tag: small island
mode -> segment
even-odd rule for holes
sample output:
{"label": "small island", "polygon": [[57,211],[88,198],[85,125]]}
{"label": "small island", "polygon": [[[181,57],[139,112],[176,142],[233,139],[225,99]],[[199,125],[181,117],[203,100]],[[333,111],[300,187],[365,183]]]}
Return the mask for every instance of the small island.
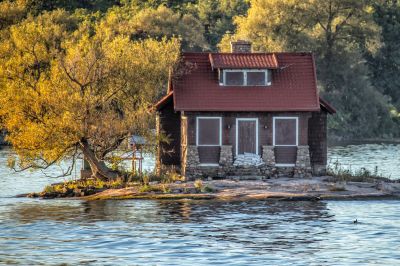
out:
{"label": "small island", "polygon": [[385,199],[400,199],[400,182],[379,177],[340,177],[325,176],[309,178],[290,178],[286,177],[254,180],[223,179],[217,180],[198,180],[185,182],[178,180],[153,181],[148,183],[132,182],[124,183],[119,181],[109,182],[103,182],[94,180],[76,181],[55,184],[48,186],[40,193],[32,193],[21,196],[48,198],[77,198],[85,200],[134,199],[181,200],[222,200],[226,201],[247,200],[338,200]]}

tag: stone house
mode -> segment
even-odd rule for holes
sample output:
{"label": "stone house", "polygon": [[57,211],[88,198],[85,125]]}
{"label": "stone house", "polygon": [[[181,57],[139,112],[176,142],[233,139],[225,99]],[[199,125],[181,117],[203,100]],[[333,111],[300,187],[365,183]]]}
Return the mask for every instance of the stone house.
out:
{"label": "stone house", "polygon": [[157,154],[157,168],[173,167],[188,179],[200,177],[222,177],[233,176],[241,178],[278,176],[282,175],[299,176],[321,175],[326,171],[327,155],[327,115],[335,113],[335,109],[319,97],[317,86],[314,56],[310,53],[251,53],[251,43],[243,41],[231,42],[232,53],[182,53],[183,63],[190,69],[178,77],[171,78],[167,94],[155,105],[157,110],[157,131],[169,135],[170,143],[160,143]]}

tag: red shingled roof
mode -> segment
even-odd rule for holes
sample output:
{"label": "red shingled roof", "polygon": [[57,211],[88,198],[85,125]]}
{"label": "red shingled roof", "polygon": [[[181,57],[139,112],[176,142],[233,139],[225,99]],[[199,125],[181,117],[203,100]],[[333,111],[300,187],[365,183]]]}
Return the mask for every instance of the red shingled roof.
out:
{"label": "red shingled roof", "polygon": [[255,53],[210,53],[209,56],[212,68],[225,68],[230,69],[253,68],[270,69],[274,69],[278,68],[278,63],[275,54]]}
{"label": "red shingled roof", "polygon": [[[277,64],[280,68],[271,70],[272,74],[272,85],[264,87],[256,86],[220,86],[218,80],[218,71],[211,68],[210,55],[207,53],[183,53],[183,60],[194,65],[189,73],[185,74],[174,81],[172,85],[174,105],[175,110],[184,111],[320,111],[320,106],[318,92],[316,82],[314,59],[311,53],[275,53]],[[264,54],[265,58],[273,54]]]}

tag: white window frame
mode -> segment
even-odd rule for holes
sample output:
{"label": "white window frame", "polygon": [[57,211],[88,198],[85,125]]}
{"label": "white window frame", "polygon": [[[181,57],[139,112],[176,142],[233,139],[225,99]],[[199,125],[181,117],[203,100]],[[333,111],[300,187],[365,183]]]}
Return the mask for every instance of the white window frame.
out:
{"label": "white window frame", "polygon": [[[211,146],[215,147],[218,146],[222,146],[222,117],[210,116],[199,116],[197,117],[196,118],[196,146]],[[203,144],[199,145],[199,119],[219,119],[219,144],[217,145]]]}
{"label": "white window frame", "polygon": [[239,155],[238,152],[238,135],[239,121],[256,121],[256,155],[259,155],[259,127],[258,118],[236,118],[236,131],[235,135],[236,141],[235,140],[236,147],[235,152],[236,156]]}
{"label": "white window frame", "polygon": [[[254,86],[261,87],[270,86],[272,83],[270,78],[271,74],[269,69],[223,69],[222,72],[223,76],[223,80],[222,83],[218,83],[222,86]],[[264,72],[265,74],[265,83],[262,85],[247,85],[247,73],[250,72]],[[227,85],[226,82],[226,73],[228,72],[242,72],[244,76],[244,83],[241,85]]]}
{"label": "white window frame", "polygon": [[[296,147],[298,146],[299,134],[299,121],[298,117],[293,116],[293,117],[276,116],[274,117],[273,118],[273,146],[287,146]],[[294,145],[276,145],[275,141],[276,137],[275,135],[276,121],[278,119],[296,120],[296,144]]]}

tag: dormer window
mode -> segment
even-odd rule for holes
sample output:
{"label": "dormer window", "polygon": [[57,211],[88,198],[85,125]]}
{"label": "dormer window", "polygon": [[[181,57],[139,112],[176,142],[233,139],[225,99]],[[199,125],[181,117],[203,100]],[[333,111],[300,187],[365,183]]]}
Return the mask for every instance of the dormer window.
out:
{"label": "dormer window", "polygon": [[219,82],[221,86],[267,86],[271,85],[271,75],[269,69],[223,69],[219,71],[220,76],[220,80]]}

